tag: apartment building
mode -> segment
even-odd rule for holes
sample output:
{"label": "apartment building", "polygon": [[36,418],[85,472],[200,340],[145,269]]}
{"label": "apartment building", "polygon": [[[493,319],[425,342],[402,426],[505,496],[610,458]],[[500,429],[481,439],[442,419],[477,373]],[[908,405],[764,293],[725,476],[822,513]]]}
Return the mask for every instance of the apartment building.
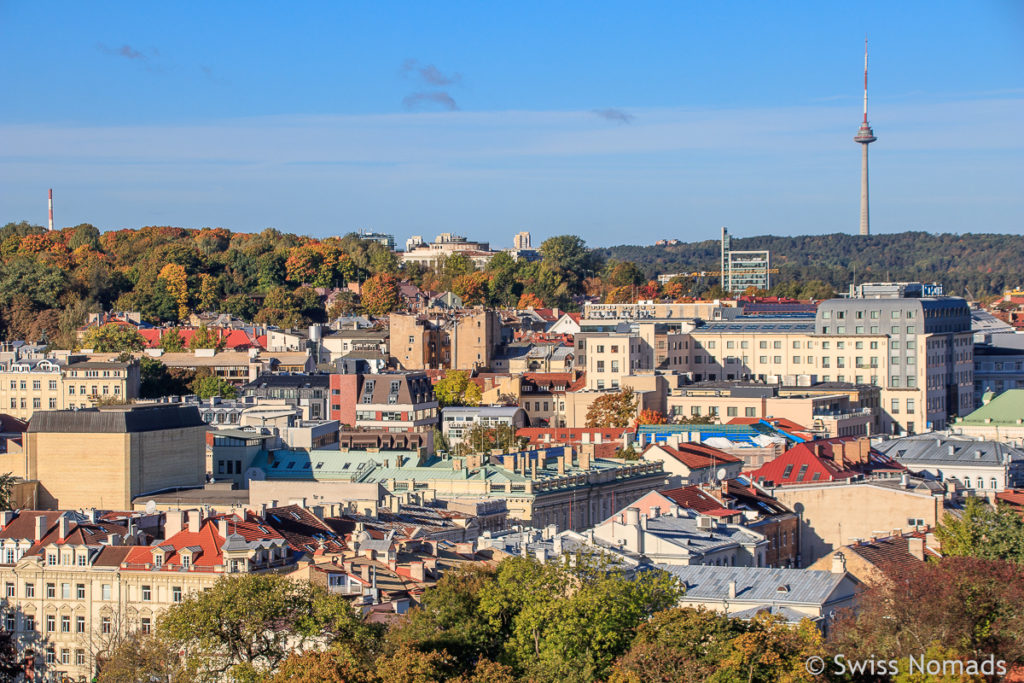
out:
{"label": "apartment building", "polygon": [[29,419],[37,410],[60,410],[92,407],[102,401],[125,402],[138,397],[140,384],[139,365],[137,361],[123,362],[89,362],[82,356],[69,356],[66,360],[58,358],[46,358],[13,360],[0,364],[0,410],[19,419]]}
{"label": "apartment building", "polygon": [[442,369],[446,368],[468,370],[489,368],[502,339],[500,320],[495,312],[481,308],[453,311],[431,310],[423,314],[392,313],[389,318],[390,335],[389,344],[391,355],[402,370]]}
{"label": "apartment building", "polygon": [[327,419],[328,413],[330,376],[325,374],[262,374],[254,380],[244,385],[241,390],[244,396],[254,398],[258,401],[267,400],[282,402],[301,411],[302,417],[308,420],[316,420]]}
{"label": "apartment building", "polygon": [[880,430],[887,433],[911,433],[945,428],[950,415],[964,414],[973,408],[973,347],[969,311],[963,299],[948,297],[912,298],[878,298],[833,299],[820,304],[814,321],[807,318],[752,318],[710,322],[692,330],[690,365],[694,380],[756,380],[778,383],[796,384],[801,378],[880,386],[882,415]]}
{"label": "apartment building", "polygon": [[479,406],[477,407],[447,407],[442,410],[441,426],[443,434],[450,446],[455,446],[461,443],[469,429],[478,424],[488,428],[493,428],[502,426],[510,428],[512,436],[520,429],[529,425],[529,419],[526,412],[520,407],[490,406]]}
{"label": "apartment building", "polygon": [[330,374],[330,418],[350,427],[384,431],[397,434],[414,432],[418,433],[432,431],[439,419],[439,404],[434,394],[432,383],[426,373],[411,372],[407,373],[361,374]]}
{"label": "apartment building", "polygon": [[41,669],[48,680],[60,680],[61,675],[87,679],[96,673],[96,665],[128,631],[151,632],[160,613],[189,594],[207,589],[222,577],[233,573],[279,571],[295,566],[285,537],[247,514],[244,518],[233,515],[205,516],[201,510],[167,512],[164,537],[157,545],[127,545],[118,533],[107,533],[106,525],[74,523],[65,512],[57,524],[58,529],[41,537],[24,539],[32,543],[17,561],[0,563],[0,578],[5,590],[5,629],[13,633],[20,651],[30,647],[41,653]]}

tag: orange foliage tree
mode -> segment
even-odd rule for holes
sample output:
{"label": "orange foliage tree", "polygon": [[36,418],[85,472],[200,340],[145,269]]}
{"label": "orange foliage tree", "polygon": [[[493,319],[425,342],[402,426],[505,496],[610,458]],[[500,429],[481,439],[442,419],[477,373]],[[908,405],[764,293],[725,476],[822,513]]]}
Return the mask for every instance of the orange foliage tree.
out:
{"label": "orange foliage tree", "polygon": [[184,266],[173,263],[168,263],[161,270],[158,276],[158,281],[161,281],[176,303],[178,318],[185,319],[188,315],[188,294],[187,275]]}
{"label": "orange foliage tree", "polygon": [[517,309],[522,310],[530,307],[537,308],[543,307],[543,301],[536,294],[529,292],[522,294],[517,305]]}
{"label": "orange foliage tree", "polygon": [[660,412],[652,409],[645,409],[638,415],[637,423],[642,425],[646,424],[655,425],[660,425],[667,424],[668,420],[666,416]]}

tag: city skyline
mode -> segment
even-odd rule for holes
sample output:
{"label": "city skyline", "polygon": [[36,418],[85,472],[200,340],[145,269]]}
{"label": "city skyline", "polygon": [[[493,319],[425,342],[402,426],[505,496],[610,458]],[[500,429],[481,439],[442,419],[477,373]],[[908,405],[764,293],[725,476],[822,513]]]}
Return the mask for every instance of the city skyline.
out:
{"label": "city skyline", "polygon": [[884,125],[885,145],[872,159],[872,234],[907,231],[1020,233],[1023,212],[1020,120],[1024,108],[1019,37],[1024,13],[1013,3],[991,2],[974,5],[914,3],[859,13],[807,5],[779,10],[757,6],[660,8],[634,13],[613,5],[583,17],[578,6],[497,15],[494,9],[454,8],[428,15],[416,7],[393,13],[322,6],[299,17],[280,17],[268,6],[256,5],[240,16],[225,8],[139,10],[128,5],[99,14],[68,3],[55,12],[29,6],[4,7],[6,61],[20,66],[0,77],[11,102],[0,119],[3,220],[46,224],[46,191],[53,187],[56,228],[89,221],[104,230],[149,225],[218,226],[247,233],[272,226],[286,232],[324,236],[366,229],[394,233],[400,245],[409,235],[454,232],[503,246],[517,231],[530,231],[537,244],[553,234],[578,233],[594,246],[716,239],[723,224],[737,237],[767,234],[857,233],[858,160],[849,143],[850,120],[860,109],[862,40],[871,34],[872,121]]}

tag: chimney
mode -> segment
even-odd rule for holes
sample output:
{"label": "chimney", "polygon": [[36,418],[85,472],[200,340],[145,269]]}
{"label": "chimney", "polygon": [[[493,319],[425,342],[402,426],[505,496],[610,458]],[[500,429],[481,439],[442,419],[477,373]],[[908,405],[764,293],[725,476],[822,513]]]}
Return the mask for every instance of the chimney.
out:
{"label": "chimney", "polygon": [[737,595],[737,584],[735,580],[731,580],[728,584],[728,599],[735,599]]}
{"label": "chimney", "polygon": [[68,533],[71,529],[71,521],[66,515],[60,515],[60,517],[57,521],[57,538],[62,541],[68,538]]}
{"label": "chimney", "polygon": [[565,456],[564,454],[557,457],[557,471],[559,475],[564,475],[566,469]]}
{"label": "chimney", "polygon": [[458,471],[462,470],[463,463],[461,458],[452,458],[452,466],[454,471]]}
{"label": "chimney", "polygon": [[164,532],[164,538],[168,539],[182,531],[184,527],[185,512],[181,510],[170,510],[165,513]]}
{"label": "chimney", "polygon": [[222,516],[217,522],[218,534],[222,537],[226,539],[229,534],[229,523],[227,519]]}
{"label": "chimney", "polygon": [[86,511],[86,514],[90,523],[96,523],[98,516],[98,512],[95,508],[91,508]]}
{"label": "chimney", "polygon": [[831,573],[836,574],[842,574],[846,572],[846,560],[844,555],[842,552],[838,552],[832,555]]}
{"label": "chimney", "polygon": [[535,550],[535,558],[539,563],[543,564],[546,559],[546,552],[543,547]]}
{"label": "chimney", "polygon": [[914,537],[907,538],[908,544],[908,552],[917,559],[924,562],[925,556],[925,539]]}
{"label": "chimney", "polygon": [[661,508],[658,506],[652,506],[650,509],[650,518],[653,519],[659,517],[661,514]]}
{"label": "chimney", "polygon": [[625,524],[631,526],[638,526],[640,523],[640,510],[635,507],[629,507],[625,512]]}
{"label": "chimney", "polygon": [[681,507],[676,504],[672,504],[669,508],[670,515],[677,518],[681,516]]}
{"label": "chimney", "polygon": [[201,510],[187,510],[188,531],[192,533],[199,533],[202,519]]}
{"label": "chimney", "polygon": [[502,457],[502,467],[507,470],[514,471],[516,463],[516,459],[515,455],[511,454],[507,454]]}
{"label": "chimney", "polygon": [[107,535],[107,545],[114,546],[121,545],[122,539],[120,535],[116,533],[112,533]]}
{"label": "chimney", "polygon": [[580,446],[579,457],[580,469],[585,471],[590,469],[593,455],[595,451],[593,444],[584,444]]}
{"label": "chimney", "polygon": [[13,521],[15,517],[15,512],[8,510],[0,512],[0,529],[4,528]]}
{"label": "chimney", "polygon": [[423,582],[425,579],[424,563],[421,561],[412,561],[409,565],[409,572],[412,579],[416,581]]}
{"label": "chimney", "polygon": [[41,541],[48,527],[46,514],[40,514],[35,519],[35,541]]}
{"label": "chimney", "polygon": [[903,473],[900,479],[900,483],[901,487],[906,489],[910,487],[910,479],[908,473]]}

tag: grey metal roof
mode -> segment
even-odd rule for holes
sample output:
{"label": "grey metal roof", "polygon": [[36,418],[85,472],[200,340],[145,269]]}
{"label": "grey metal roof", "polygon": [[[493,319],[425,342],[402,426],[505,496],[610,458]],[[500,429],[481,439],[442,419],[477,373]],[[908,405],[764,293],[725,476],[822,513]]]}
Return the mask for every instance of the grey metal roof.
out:
{"label": "grey metal roof", "polygon": [[935,464],[969,466],[1002,466],[1014,461],[1024,461],[1024,452],[997,441],[974,441],[959,439],[946,439],[934,436],[920,436],[920,437],[896,439],[881,442],[875,448],[909,467]]}
{"label": "grey metal roof", "polygon": [[658,537],[668,543],[677,546],[689,554],[712,552],[739,544],[756,544],[763,541],[764,537],[740,527],[717,524],[713,530],[699,530],[697,517],[664,515],[647,520],[647,533]]}
{"label": "grey metal roof", "polygon": [[[748,567],[735,567],[695,565],[687,566],[660,564],[656,566],[678,577],[686,586],[686,599],[701,599],[714,601],[749,602],[804,604],[822,605],[832,601],[836,592],[847,575],[818,570]],[[736,581],[736,598],[729,598],[729,583]]]}
{"label": "grey metal roof", "polygon": [[121,406],[73,410],[45,411],[36,411],[30,420],[28,431],[32,433],[130,433],[194,427],[206,427],[197,407],[171,404],[156,404],[157,405]]}
{"label": "grey metal roof", "polygon": [[711,333],[751,334],[756,333],[813,333],[815,326],[813,317],[794,318],[757,320],[756,319],[725,321],[715,321],[707,322],[693,330],[691,334],[697,335]]}

